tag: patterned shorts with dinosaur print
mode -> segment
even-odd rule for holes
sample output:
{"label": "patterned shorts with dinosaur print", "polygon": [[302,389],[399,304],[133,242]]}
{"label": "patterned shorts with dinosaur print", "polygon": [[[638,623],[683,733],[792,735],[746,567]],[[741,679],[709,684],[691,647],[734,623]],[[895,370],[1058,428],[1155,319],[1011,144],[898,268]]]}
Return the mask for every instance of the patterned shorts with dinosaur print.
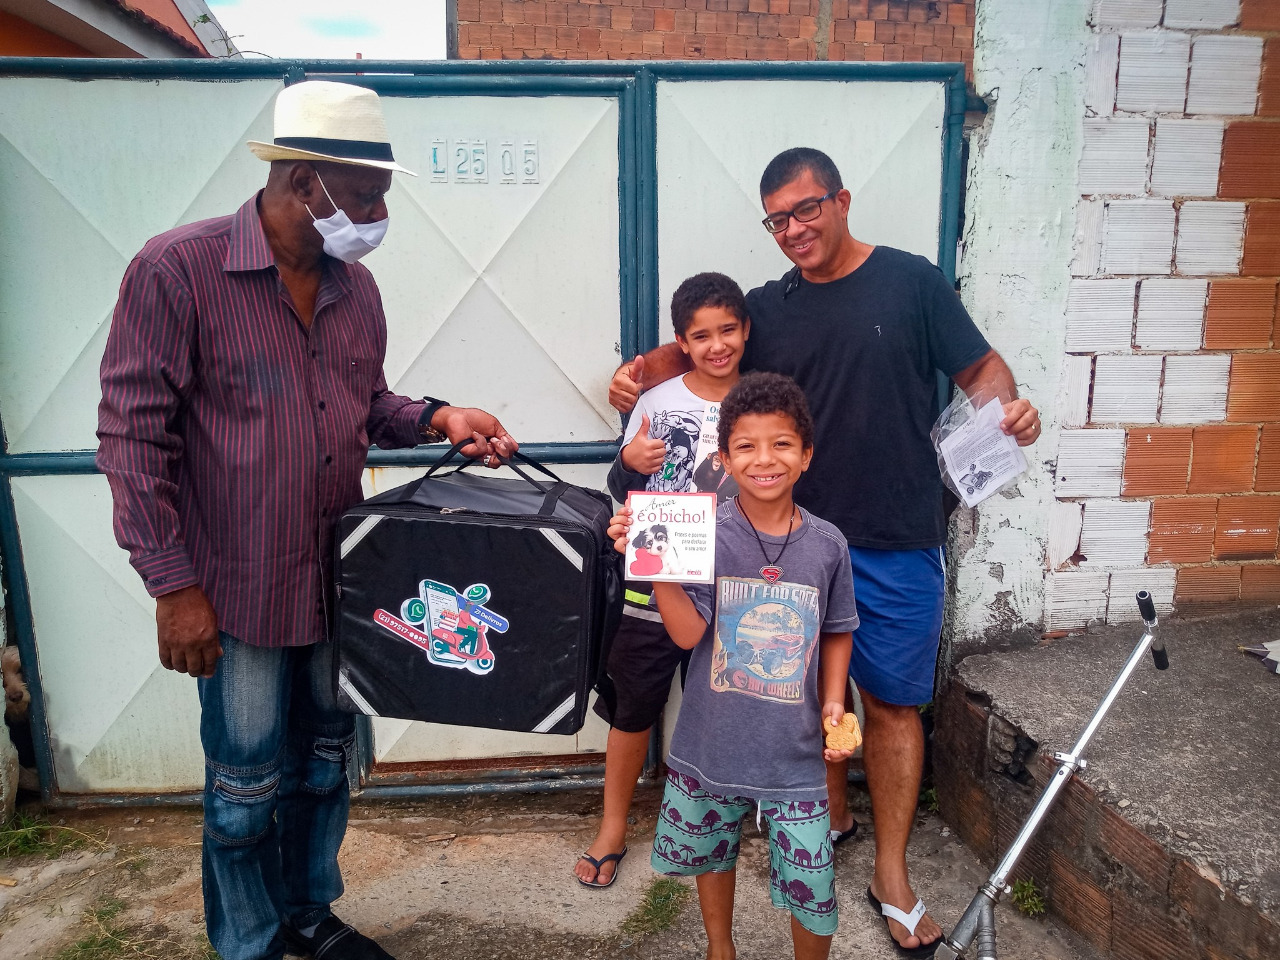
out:
{"label": "patterned shorts with dinosaur print", "polygon": [[790,911],[804,928],[819,936],[833,935],[838,925],[834,881],[833,849],[829,834],[828,801],[758,801],[745,797],[726,797],[707,792],[695,778],[670,771],[666,782],[651,860],[654,870],[665,875],[680,876],[733,870],[739,853],[742,818],[755,810],[767,825],[770,855],[770,889],[773,905]]}

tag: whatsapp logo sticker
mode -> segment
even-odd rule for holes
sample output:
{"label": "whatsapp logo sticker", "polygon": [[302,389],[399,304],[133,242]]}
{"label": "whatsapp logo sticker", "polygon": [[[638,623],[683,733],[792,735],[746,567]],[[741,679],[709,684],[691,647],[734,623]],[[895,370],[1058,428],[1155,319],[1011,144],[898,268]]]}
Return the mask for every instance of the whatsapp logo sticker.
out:
{"label": "whatsapp logo sticker", "polygon": [[471,585],[466,589],[464,594],[466,599],[473,603],[482,603],[488,600],[491,594],[489,587],[486,584],[481,583]]}
{"label": "whatsapp logo sticker", "polygon": [[423,600],[418,598],[414,598],[406,602],[403,610],[404,618],[411,623],[420,623],[426,620],[427,613],[427,609]]}

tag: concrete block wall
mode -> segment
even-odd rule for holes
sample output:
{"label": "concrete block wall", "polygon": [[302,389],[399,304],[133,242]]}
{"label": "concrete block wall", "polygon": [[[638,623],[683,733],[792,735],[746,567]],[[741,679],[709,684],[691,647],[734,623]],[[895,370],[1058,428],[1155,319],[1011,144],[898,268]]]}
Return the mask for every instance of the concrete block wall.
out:
{"label": "concrete block wall", "polygon": [[1090,9],[1076,243],[1067,308],[1066,404],[1055,481],[1055,521],[1050,527],[1045,623],[1047,631],[1075,629],[1100,616],[1097,601],[1085,602],[1081,589],[1103,587],[1110,595],[1107,619],[1132,619],[1137,613],[1123,593],[1139,582],[1153,590],[1159,605],[1280,599],[1280,334],[1276,322],[1280,280],[1280,3],[1273,0],[1093,0]]}
{"label": "concrete block wall", "polygon": [[974,0],[449,0],[457,33],[450,38],[450,56],[459,59],[576,59],[818,60],[962,62],[971,68],[974,44]]}

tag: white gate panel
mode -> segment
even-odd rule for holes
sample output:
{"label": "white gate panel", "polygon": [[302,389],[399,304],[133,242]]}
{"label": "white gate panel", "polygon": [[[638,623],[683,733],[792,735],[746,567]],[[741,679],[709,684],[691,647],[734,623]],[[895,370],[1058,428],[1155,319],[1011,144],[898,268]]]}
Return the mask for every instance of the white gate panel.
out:
{"label": "white gate panel", "polygon": [[589,710],[584,728],[574,735],[525,734],[379,718],[373,720],[374,758],[376,763],[444,761],[469,758],[507,758],[566,755],[604,752],[609,726]]}
{"label": "white gate panel", "polygon": [[427,394],[489,409],[523,442],[611,440],[619,433],[619,420],[606,401],[608,380],[620,357],[618,106],[613,98],[553,96],[534,98],[468,97],[383,97],[396,158],[420,176],[397,178],[389,201],[392,223],[384,248],[368,260],[379,279],[389,320],[388,383],[407,395]]}
{"label": "white gate panel", "polygon": [[111,533],[111,496],[104,476],[14,477],[13,489],[40,658],[40,674],[59,790],[72,793],[173,792],[200,789],[203,783],[203,758],[199,742],[197,686],[192,678],[163,669],[158,662],[154,604]]}
{"label": "white gate panel", "polygon": [[94,448],[99,367],[105,332],[126,265],[150,237],[177,225],[231,212],[263,184],[266,167],[242,146],[248,138],[270,138],[272,97],[283,86],[279,81],[209,82],[5,78],[0,84],[0,205],[8,222],[0,233],[0,404],[10,453]]}
{"label": "white gate panel", "polygon": [[[396,155],[421,178],[396,177],[389,203],[393,224],[384,248],[366,260],[381,284],[389,320],[388,382],[411,396],[429,393],[492,409],[516,435],[535,441],[613,439],[619,430],[616,416],[603,398],[618,355],[619,306],[617,104],[609,98],[383,97]],[[147,239],[176,225],[232,212],[265,183],[266,166],[244,148],[245,139],[271,139],[271,100],[281,86],[276,80],[223,83],[9,79],[0,88],[0,199],[13,221],[0,235],[5,281],[0,284],[0,398],[11,453],[93,448],[100,357],[123,270]],[[433,182],[431,149],[435,131],[450,145],[461,131],[491,145],[498,163],[503,139],[534,146],[535,174],[508,185],[497,166],[490,182]],[[112,162],[85,162],[85,149],[66,143],[66,129],[111,154]],[[479,375],[479,367],[509,371],[516,383],[539,383],[539,391],[514,398],[509,378]],[[61,111],[73,115],[75,127],[38,122]]]}
{"label": "white gate panel", "polygon": [[680,282],[694,273],[711,270],[729,274],[746,290],[782,275],[791,265],[762,226],[759,179],[771,158],[788,147],[807,146],[823,150],[834,160],[851,195],[850,230],[863,241],[906,249],[937,262],[941,210],[942,146],[946,112],[945,83],[847,82],[769,80],[668,81],[658,84],[659,284],[660,341],[671,340],[670,297]]}

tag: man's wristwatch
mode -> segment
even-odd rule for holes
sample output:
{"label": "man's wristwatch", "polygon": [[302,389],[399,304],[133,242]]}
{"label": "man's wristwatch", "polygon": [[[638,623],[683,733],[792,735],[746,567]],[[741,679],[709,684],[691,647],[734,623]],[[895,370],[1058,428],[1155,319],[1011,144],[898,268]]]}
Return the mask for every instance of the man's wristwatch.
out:
{"label": "man's wristwatch", "polygon": [[451,405],[446,401],[436,398],[425,396],[422,400],[427,404],[419,418],[418,427],[420,435],[425,443],[438,443],[447,439],[446,434],[442,431],[432,428],[431,421],[434,415],[439,409]]}

